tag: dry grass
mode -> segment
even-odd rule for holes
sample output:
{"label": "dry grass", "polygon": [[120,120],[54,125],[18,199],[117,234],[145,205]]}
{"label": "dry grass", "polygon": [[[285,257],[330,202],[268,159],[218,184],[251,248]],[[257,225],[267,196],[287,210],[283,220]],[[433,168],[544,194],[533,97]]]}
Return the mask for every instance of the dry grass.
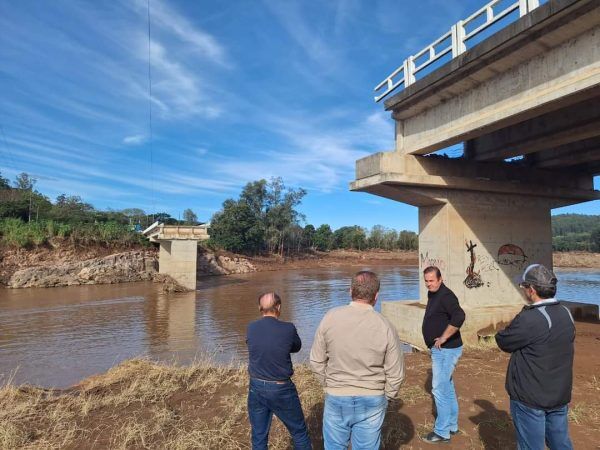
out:
{"label": "dry grass", "polygon": [[[4,385],[0,390],[0,449],[129,449],[136,448],[177,450],[204,449],[241,450],[250,448],[250,428],[248,423],[246,402],[248,378],[245,367],[215,365],[209,360],[198,361],[185,367],[155,363],[144,359],[135,359],[123,363],[66,391],[54,391],[25,386]],[[510,418],[503,405],[503,374],[494,363],[500,352],[490,350],[478,351],[471,349],[465,352],[458,369],[468,376],[458,383],[462,387],[470,380],[478,381],[463,391],[459,399],[465,420],[452,448],[479,449],[503,448],[513,442]],[[418,437],[433,429],[432,400],[427,388],[431,365],[429,355],[417,354],[407,356],[407,380],[401,389],[397,399],[389,403],[382,435],[382,449],[421,448],[425,445]],[[322,420],[324,392],[306,365],[297,365],[294,377],[314,447],[322,448]],[[573,402],[569,415],[572,426],[595,430],[600,422],[600,405],[591,394],[588,402]],[[268,447],[277,450],[290,449],[292,445],[288,432],[280,421],[274,417]],[[583,388],[592,393],[598,392],[598,378],[591,377]]]}
{"label": "dry grass", "polygon": [[[245,437],[245,396],[239,393],[247,383],[246,371],[239,367],[219,367],[208,361],[200,361],[185,367],[168,366],[141,359],[134,359],[114,367],[105,374],[88,379],[72,390],[57,392],[24,386],[16,387],[8,384],[0,388],[0,448],[75,448],[85,442],[86,447],[125,449],[130,448],[167,448],[171,449],[212,448],[235,449],[246,447],[239,444],[241,434]],[[212,405],[215,409],[226,408],[225,418],[211,421],[201,417],[206,411],[217,390],[224,385],[233,393],[224,397],[223,404]],[[178,411],[189,396],[200,399],[191,410],[184,413]],[[183,400],[172,400],[179,395]]]}
{"label": "dry grass", "polygon": [[[246,369],[238,366],[218,366],[207,360],[182,367],[160,364],[142,359],[134,359],[118,365],[104,374],[90,378],[69,391],[54,391],[22,386],[3,385],[0,389],[0,449],[101,448],[123,449],[132,448],[156,448],[177,450],[194,449],[248,449],[250,440],[246,409],[246,394],[248,379]],[[294,377],[307,418],[308,429],[320,433],[323,391],[306,366],[298,366]],[[292,443],[283,425],[275,418],[270,439],[270,449],[288,449]]]}

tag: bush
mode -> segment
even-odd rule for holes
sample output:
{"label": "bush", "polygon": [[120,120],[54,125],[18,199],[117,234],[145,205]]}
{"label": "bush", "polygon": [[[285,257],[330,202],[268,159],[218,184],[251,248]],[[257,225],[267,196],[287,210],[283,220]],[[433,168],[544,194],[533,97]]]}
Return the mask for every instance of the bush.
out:
{"label": "bush", "polygon": [[52,220],[26,223],[19,219],[10,218],[0,220],[0,242],[6,245],[21,248],[45,245],[52,237],[67,238],[75,245],[86,245],[95,244],[110,247],[150,246],[149,242],[139,233],[130,230],[128,226],[112,222],[94,224],[90,223],[69,224],[57,222]]}

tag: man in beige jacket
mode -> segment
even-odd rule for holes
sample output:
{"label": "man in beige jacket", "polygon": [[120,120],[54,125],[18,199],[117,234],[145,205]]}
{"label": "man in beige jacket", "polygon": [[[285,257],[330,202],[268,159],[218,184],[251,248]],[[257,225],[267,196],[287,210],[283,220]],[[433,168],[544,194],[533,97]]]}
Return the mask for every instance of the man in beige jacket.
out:
{"label": "man in beige jacket", "polygon": [[311,368],[324,386],[326,394],[323,421],[323,433],[325,450],[347,449],[351,439],[353,450],[374,450],[380,447],[382,427],[388,400],[395,398],[404,378],[404,360],[398,335],[391,323],[373,308],[377,300],[380,284],[378,277],[373,272],[361,271],[354,275],[351,286],[352,302],[348,305],[332,309],[323,318],[317,330],[310,355]]}

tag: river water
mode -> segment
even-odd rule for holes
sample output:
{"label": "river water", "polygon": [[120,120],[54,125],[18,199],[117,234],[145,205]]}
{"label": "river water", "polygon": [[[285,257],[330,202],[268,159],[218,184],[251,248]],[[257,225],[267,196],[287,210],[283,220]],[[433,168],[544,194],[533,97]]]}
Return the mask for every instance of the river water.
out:
{"label": "river water", "polygon": [[[246,361],[247,352],[244,340],[247,323],[258,318],[257,297],[262,291],[273,290],[279,292],[283,300],[282,319],[295,322],[303,342],[303,350],[293,357],[295,361],[303,361],[307,358],[315,331],[322,316],[331,308],[349,302],[349,281],[357,267],[337,267],[278,271],[201,279],[196,292],[167,296],[159,291],[161,286],[147,282],[112,285],[83,286],[43,289],[0,290],[0,384],[9,380],[16,384],[27,383],[49,387],[67,387],[88,376],[102,372],[128,358],[143,356],[162,361],[185,363],[207,355],[219,362]],[[382,278],[381,301],[418,298],[418,272],[417,267],[379,265],[370,267]],[[578,301],[598,302],[600,287],[600,270],[558,270],[559,298]]]}

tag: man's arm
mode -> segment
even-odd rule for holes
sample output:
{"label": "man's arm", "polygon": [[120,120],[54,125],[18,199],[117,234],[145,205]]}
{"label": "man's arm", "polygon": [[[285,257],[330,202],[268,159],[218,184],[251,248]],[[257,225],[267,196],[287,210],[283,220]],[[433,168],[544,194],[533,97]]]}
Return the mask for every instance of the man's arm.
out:
{"label": "man's arm", "polygon": [[327,362],[328,360],[326,344],[323,333],[323,322],[322,320],[316,332],[310,354],[310,363],[311,369],[321,384],[325,386],[326,370]]}
{"label": "man's arm", "polygon": [[447,340],[459,330],[459,328],[455,326],[449,324],[446,328],[445,330],[440,337],[434,339],[434,347],[438,349],[441,349],[443,345],[447,342]]}
{"label": "man's arm", "polygon": [[398,334],[391,324],[388,330],[388,346],[384,361],[384,370],[386,379],[385,384],[385,394],[388,399],[392,399],[395,398],[405,377],[404,358]]}
{"label": "man's arm", "polygon": [[524,347],[530,343],[530,332],[531,334],[530,326],[526,324],[521,313],[520,312],[506,328],[495,335],[495,339],[497,344],[500,349],[506,352],[511,353]]}
{"label": "man's arm", "polygon": [[435,338],[434,348],[440,349],[446,343],[448,339],[458,331],[464,322],[465,318],[465,314],[458,301],[455,295],[451,294],[445,300],[445,308],[450,317],[450,322],[440,337]]}
{"label": "man's arm", "polygon": [[296,327],[292,324],[293,331],[292,344],[291,348],[290,353],[295,353],[300,351],[302,346],[302,343],[297,331]]}

